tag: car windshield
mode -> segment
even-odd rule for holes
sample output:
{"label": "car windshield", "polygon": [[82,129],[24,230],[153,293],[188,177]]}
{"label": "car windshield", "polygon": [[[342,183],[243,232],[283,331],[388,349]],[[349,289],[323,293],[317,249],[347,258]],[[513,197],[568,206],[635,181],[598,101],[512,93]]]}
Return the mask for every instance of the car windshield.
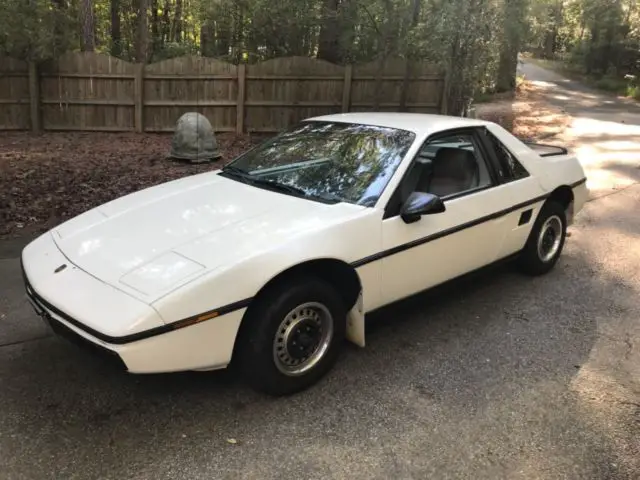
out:
{"label": "car windshield", "polygon": [[241,156],[222,170],[228,175],[259,186],[274,187],[285,193],[331,202],[345,202],[368,206],[374,205],[415,139],[413,132],[391,128],[350,123],[313,121],[300,124],[259,145]]}

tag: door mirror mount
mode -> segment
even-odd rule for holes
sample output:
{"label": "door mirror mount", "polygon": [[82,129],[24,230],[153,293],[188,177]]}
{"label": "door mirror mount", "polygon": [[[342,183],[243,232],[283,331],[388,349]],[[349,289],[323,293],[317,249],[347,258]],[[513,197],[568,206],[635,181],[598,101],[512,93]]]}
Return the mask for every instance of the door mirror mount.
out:
{"label": "door mirror mount", "polygon": [[419,192],[412,192],[402,206],[400,215],[404,222],[408,224],[419,221],[423,215],[428,215],[441,213],[446,210],[444,203],[440,197],[429,193]]}

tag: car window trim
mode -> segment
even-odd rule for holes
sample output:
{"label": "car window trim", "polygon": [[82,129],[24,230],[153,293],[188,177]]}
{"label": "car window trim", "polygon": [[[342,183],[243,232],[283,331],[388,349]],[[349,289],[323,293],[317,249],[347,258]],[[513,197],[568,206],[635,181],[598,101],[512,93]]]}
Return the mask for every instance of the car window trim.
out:
{"label": "car window trim", "polygon": [[490,129],[485,126],[481,129],[486,132],[494,138],[522,167],[525,171],[527,175],[521,178],[515,178],[511,177],[507,180],[500,178],[498,174],[500,167],[500,162],[495,151],[490,142],[487,135],[479,135],[481,144],[482,142],[490,157],[491,157],[492,165],[495,171],[496,179],[499,184],[507,184],[515,181],[522,180],[531,176],[531,172],[526,167],[510,149],[502,142],[498,136],[493,133]]}
{"label": "car window trim", "polygon": [[[417,134],[416,131],[404,128],[378,125],[359,122],[334,120],[325,120],[305,119],[293,125],[269,138],[258,143],[228,162],[225,167],[234,165],[258,149],[270,145],[293,130],[309,124],[318,124],[322,125],[335,124],[347,126],[352,125],[366,127],[386,129],[404,133],[411,136],[409,144],[402,157],[404,158],[411,149],[416,141]],[[402,164],[401,159],[396,166],[393,173],[382,188],[377,196],[376,203],[389,185],[395,175]],[[342,202],[357,206],[363,206],[366,208],[374,208],[374,205],[363,205],[357,202],[342,200]],[[247,172],[247,175],[252,175],[259,176],[256,171]],[[222,169],[218,172],[218,176],[224,173]],[[302,197],[300,198],[310,199],[310,197]]]}
{"label": "car window trim", "polygon": [[439,131],[428,136],[423,142],[411,160],[409,165],[405,171],[386,204],[382,220],[386,220],[398,217],[400,212],[392,212],[391,209],[401,191],[402,186],[410,173],[413,167],[426,145],[436,140],[459,134],[470,135],[475,142],[474,146],[479,152],[480,159],[484,161],[490,176],[490,184],[474,188],[442,197],[440,199],[444,202],[460,198],[494,188],[500,185],[498,175],[494,164],[489,159],[490,155],[479,132],[480,127],[472,126],[470,127],[460,127]]}

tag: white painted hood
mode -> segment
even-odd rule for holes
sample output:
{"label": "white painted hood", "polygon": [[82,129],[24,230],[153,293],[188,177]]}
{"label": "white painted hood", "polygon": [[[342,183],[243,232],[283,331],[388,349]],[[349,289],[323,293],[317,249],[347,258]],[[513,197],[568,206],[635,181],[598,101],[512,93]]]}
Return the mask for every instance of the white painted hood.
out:
{"label": "white painted hood", "polygon": [[62,224],[54,230],[53,237],[63,254],[78,267],[99,279],[143,300],[150,302],[207,272],[282,244],[296,237],[334,225],[358,214],[364,207],[345,204],[325,204],[247,185],[210,172],[185,178],[133,193],[91,210]]}

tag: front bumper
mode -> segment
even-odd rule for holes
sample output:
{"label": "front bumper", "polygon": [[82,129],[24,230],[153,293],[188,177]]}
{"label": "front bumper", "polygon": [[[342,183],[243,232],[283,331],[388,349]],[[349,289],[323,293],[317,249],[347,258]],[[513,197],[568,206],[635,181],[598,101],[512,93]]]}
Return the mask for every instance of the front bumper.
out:
{"label": "front bumper", "polygon": [[[239,309],[207,321],[176,329],[173,325],[162,322],[153,308],[103,283],[69,263],[52,241],[45,236],[30,244],[23,253],[23,277],[27,297],[37,314],[42,317],[56,334],[108,359],[131,373],[158,373],[191,370],[209,370],[225,367],[230,361],[237,333],[245,308]],[[146,324],[147,328],[123,330],[122,326]],[[104,326],[111,326],[112,331],[105,331]],[[59,270],[62,264],[69,266]],[[114,326],[122,330],[114,332]]]}
{"label": "front bumper", "polygon": [[61,319],[57,309],[52,309],[49,304],[40,297],[33,289],[25,273],[23,267],[22,272],[26,295],[36,314],[41,317],[50,329],[59,337],[64,339],[90,353],[108,361],[119,369],[127,370],[127,366],[120,356],[117,351],[107,348],[103,344],[91,341],[86,337],[80,334]]}

